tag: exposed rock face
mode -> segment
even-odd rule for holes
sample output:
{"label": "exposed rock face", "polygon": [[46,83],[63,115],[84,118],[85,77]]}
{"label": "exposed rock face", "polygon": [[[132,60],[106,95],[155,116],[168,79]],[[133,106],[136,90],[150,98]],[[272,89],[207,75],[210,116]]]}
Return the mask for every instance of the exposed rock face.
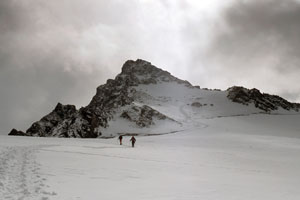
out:
{"label": "exposed rock face", "polygon": [[148,127],[155,124],[154,119],[163,120],[168,118],[169,119],[168,117],[155,110],[148,106],[145,105],[141,107],[135,106],[130,107],[130,108],[123,111],[120,117],[124,118],[130,121],[134,122],[140,127]]}
{"label": "exposed rock face", "polygon": [[15,129],[12,129],[8,135],[15,136],[26,136],[26,133],[22,132],[24,131],[19,131]]}
{"label": "exposed rock face", "polygon": [[155,84],[159,82],[176,82],[180,84],[183,84],[189,87],[193,87],[188,81],[184,81],[177,78],[173,76],[168,72],[161,69],[155,67],[149,62],[142,60],[139,59],[136,61],[129,60],[123,65],[122,72],[117,78],[121,76],[122,77],[126,76],[125,77],[129,78],[128,82],[131,82],[132,86],[139,84]]}
{"label": "exposed rock face", "polygon": [[286,110],[291,110],[298,111],[300,107],[300,104],[296,103],[292,103],[276,95],[271,95],[263,93],[262,93],[257,89],[248,89],[241,87],[239,87],[235,86],[228,89],[228,96],[226,96],[234,102],[240,103],[246,105],[251,104],[249,103],[254,103],[255,107],[267,112],[274,110],[276,110],[281,107],[282,108]]}
{"label": "exposed rock face", "polygon": [[[79,114],[74,105],[63,105],[59,102],[52,112],[45,116],[39,121],[32,124],[32,125],[26,132],[27,135],[37,136],[44,137],[50,136],[67,137],[71,137],[73,133],[70,133],[70,127],[74,126],[77,118]],[[76,134],[74,132],[75,136],[76,138]]]}
{"label": "exposed rock face", "polygon": [[[101,129],[108,127],[108,121],[111,120],[116,109],[130,104],[134,101],[135,89],[131,87],[141,84],[154,84],[160,82],[167,82],[174,81],[180,84],[184,84],[188,87],[193,87],[189,82],[181,80],[173,76],[168,72],[154,66],[149,62],[139,59],[135,61],[130,60],[125,63],[122,68],[122,72],[113,79],[107,80],[107,83],[98,87],[95,95],[89,105],[78,110],[72,105],[63,105],[59,103],[52,112],[47,115],[40,120],[32,124],[32,126],[26,131],[25,135],[45,137],[51,136],[62,137],[72,137],[93,138],[101,136]],[[152,118],[158,118],[162,119],[165,117],[149,107],[143,107],[139,109],[139,118],[134,120],[138,126],[143,127],[153,124]],[[17,134],[14,130],[12,134]]]}

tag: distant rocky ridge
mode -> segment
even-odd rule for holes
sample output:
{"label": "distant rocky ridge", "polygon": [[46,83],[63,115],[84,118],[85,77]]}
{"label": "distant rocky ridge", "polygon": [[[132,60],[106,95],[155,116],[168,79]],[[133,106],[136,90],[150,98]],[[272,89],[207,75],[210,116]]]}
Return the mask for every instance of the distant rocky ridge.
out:
{"label": "distant rocky ridge", "polygon": [[249,89],[242,87],[235,86],[228,89],[228,93],[227,97],[234,102],[239,103],[246,105],[251,104],[249,103],[254,103],[255,107],[256,107],[266,112],[277,110],[280,108],[282,108],[286,110],[293,110],[298,112],[300,108],[300,104],[296,103],[292,103],[276,95],[272,95],[264,93],[261,93],[258,89],[252,88],[254,89]]}
{"label": "distant rocky ridge", "polygon": [[[90,138],[102,137],[102,131],[108,127],[110,122],[116,114],[117,110],[122,110],[119,117],[132,123],[141,128],[150,127],[154,125],[156,120],[175,121],[173,119],[146,105],[135,105],[134,101],[138,99],[140,94],[134,87],[143,84],[176,83],[191,89],[195,89],[199,90],[200,86],[194,86],[187,81],[181,80],[173,76],[168,72],[154,66],[149,62],[139,59],[135,61],[130,60],[125,62],[122,68],[122,72],[113,79],[108,79],[106,84],[101,85],[96,89],[96,94],[88,105],[77,110],[74,105],[63,105],[59,102],[54,110],[40,120],[32,124],[26,132],[18,131],[14,129],[8,134],[11,135],[49,137],[67,137]],[[297,111],[300,107],[299,104],[291,103],[280,97],[274,95],[262,94],[256,89],[249,90],[241,87],[233,87],[228,89],[228,98],[234,102],[246,105],[253,103],[258,108],[266,112],[278,109],[280,107],[287,110],[293,110]],[[201,104],[195,106],[201,106]]]}

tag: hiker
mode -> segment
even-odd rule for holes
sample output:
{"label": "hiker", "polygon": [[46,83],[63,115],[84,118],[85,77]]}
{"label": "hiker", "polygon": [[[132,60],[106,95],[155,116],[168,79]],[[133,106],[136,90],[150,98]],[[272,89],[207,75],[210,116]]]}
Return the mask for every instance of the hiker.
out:
{"label": "hiker", "polygon": [[120,145],[122,145],[122,141],[123,137],[121,134],[119,137]]}
{"label": "hiker", "polygon": [[132,144],[132,146],[133,148],[136,141],[135,137],[133,135],[130,140]]}

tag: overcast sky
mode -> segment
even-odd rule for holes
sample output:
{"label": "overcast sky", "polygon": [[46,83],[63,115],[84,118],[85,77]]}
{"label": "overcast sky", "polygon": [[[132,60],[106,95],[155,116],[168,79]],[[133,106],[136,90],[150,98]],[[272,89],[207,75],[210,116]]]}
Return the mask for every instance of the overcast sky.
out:
{"label": "overcast sky", "polygon": [[242,85],[249,88],[255,87],[265,92],[281,95],[291,101],[300,102],[300,4],[295,0],[209,0],[205,1],[193,0],[83,0],[0,0],[0,132],[6,134],[13,128],[25,130],[35,121],[51,111],[58,102],[65,104],[74,104],[78,107],[87,105],[95,93],[97,86],[104,83],[109,78],[113,78],[120,72],[122,64],[127,60],[141,58],[149,61],[158,67],[165,69],[181,79],[185,79],[196,85],[203,87],[226,89],[234,85]]}

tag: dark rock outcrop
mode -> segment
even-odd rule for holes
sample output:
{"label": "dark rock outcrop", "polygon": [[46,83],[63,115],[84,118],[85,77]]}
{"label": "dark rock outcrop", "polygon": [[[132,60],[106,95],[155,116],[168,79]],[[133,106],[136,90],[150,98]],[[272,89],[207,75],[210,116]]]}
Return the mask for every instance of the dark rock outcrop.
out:
{"label": "dark rock outcrop", "polygon": [[191,106],[196,107],[201,107],[203,105],[199,102],[193,102],[191,105]]}
{"label": "dark rock outcrop", "polygon": [[126,77],[130,79],[128,81],[132,83],[131,85],[134,86],[140,84],[155,84],[159,82],[176,82],[180,84],[185,84],[183,85],[190,87],[194,87],[187,81],[185,81],[177,78],[173,76],[168,72],[154,66],[149,62],[139,59],[135,61],[130,60],[126,61],[122,68],[122,72],[117,78],[121,76],[122,77]]}
{"label": "dark rock outcrop", "polygon": [[298,111],[300,107],[300,104],[296,103],[292,103],[276,95],[273,95],[262,93],[257,89],[253,88],[254,89],[249,89],[242,87],[235,86],[228,89],[227,88],[228,93],[227,97],[234,102],[239,103],[246,105],[252,103],[258,108],[266,112],[277,110],[278,108],[282,108],[286,110],[291,110]]}
{"label": "dark rock outcrop", "polygon": [[142,127],[148,127],[155,124],[154,119],[160,120],[171,119],[159,112],[146,105],[145,105],[141,107],[135,106],[130,107],[130,108],[123,111],[120,117],[124,118],[132,122],[135,122],[137,126]]}
{"label": "dark rock outcrop", "polygon": [[12,129],[8,135],[13,136],[26,136],[26,133],[22,132],[24,131],[19,131],[15,129]]}
{"label": "dark rock outcrop", "polygon": [[[42,118],[41,120],[34,123],[32,125],[26,132],[27,135],[38,136],[43,137],[52,136],[54,132],[55,136],[64,137],[68,136],[69,135],[68,130],[70,126],[74,123],[75,123],[76,118],[78,115],[78,111],[77,111],[75,106],[73,105],[63,105],[60,103],[58,103],[53,111],[47,115]],[[56,133],[59,129],[61,133]]]}

